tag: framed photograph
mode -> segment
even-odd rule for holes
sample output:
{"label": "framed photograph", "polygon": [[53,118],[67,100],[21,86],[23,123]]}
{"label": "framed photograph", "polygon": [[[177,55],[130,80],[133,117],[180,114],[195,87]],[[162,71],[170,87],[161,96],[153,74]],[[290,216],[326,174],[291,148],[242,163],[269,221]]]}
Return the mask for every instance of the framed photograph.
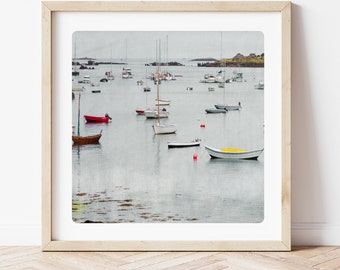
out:
{"label": "framed photograph", "polygon": [[254,250],[287,251],[291,249],[290,219],[291,211],[291,122],[290,118],[291,78],[291,2],[144,2],[42,2],[42,122],[43,126],[42,143],[42,251],[171,251]]}

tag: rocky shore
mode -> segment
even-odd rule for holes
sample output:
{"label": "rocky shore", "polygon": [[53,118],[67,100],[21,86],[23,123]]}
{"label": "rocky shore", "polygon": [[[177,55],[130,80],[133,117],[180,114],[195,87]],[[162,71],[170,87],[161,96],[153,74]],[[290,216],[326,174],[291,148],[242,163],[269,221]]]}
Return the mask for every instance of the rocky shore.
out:
{"label": "rocky shore", "polygon": [[264,53],[260,54],[262,55],[257,55],[252,53],[247,56],[241,55],[243,54],[238,53],[237,55],[230,59],[225,59],[217,60],[213,62],[205,62],[197,63],[198,68],[199,67],[249,67],[264,67]]}

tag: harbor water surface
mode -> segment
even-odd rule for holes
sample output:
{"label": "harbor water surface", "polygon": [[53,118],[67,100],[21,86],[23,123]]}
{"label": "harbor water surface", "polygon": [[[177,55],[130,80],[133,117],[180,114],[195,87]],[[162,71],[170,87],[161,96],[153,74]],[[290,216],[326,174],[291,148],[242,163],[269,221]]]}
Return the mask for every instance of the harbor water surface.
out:
{"label": "harbor water surface", "polygon": [[[136,114],[135,109],[155,108],[156,88],[152,81],[145,79],[145,74],[157,71],[155,67],[145,67],[145,59],[135,59],[128,61],[134,75],[131,79],[121,79],[122,65],[97,65],[94,70],[80,70],[80,75],[73,78],[73,87],[85,87],[84,91],[75,91],[75,97],[72,102],[73,113],[72,118],[73,124],[77,127],[78,96],[81,92],[80,119],[80,134],[84,136],[99,133],[102,129],[102,137],[99,144],[79,146],[72,145],[73,175],[73,194],[72,217],[75,222],[129,223],[156,222],[235,223],[260,223],[264,217],[264,151],[257,160],[233,160],[211,159],[204,147],[206,145],[217,148],[230,147],[251,150],[263,148],[264,104],[264,90],[255,90],[254,85],[263,80],[264,68],[226,68],[226,79],[234,76],[233,71],[243,72],[244,82],[226,83],[225,91],[216,84],[199,83],[205,73],[216,74],[221,68],[209,67],[197,67],[197,63],[183,59],[177,60],[186,66],[167,67],[171,74],[182,75],[173,81],[163,81],[160,86],[160,98],[172,100],[170,106],[164,106],[170,114],[168,119],[161,119],[161,123],[176,124],[177,133],[169,135],[155,135],[151,126],[157,122]],[[204,110],[224,101],[228,104],[235,105],[240,101],[243,108],[239,111],[231,111],[224,114],[207,114]],[[186,142],[196,138],[202,139],[201,147],[178,148],[168,149],[167,142],[172,141]],[[113,118],[109,124],[86,124],[83,115],[104,116],[106,112]],[[100,83],[98,82],[111,67],[116,80]],[[87,74],[95,86],[77,83]],[[151,87],[151,92],[142,91],[146,83]],[[137,80],[144,80],[144,85],[137,85]],[[215,91],[208,91],[208,87],[214,87]],[[101,93],[91,93],[99,88]],[[197,161],[192,157],[197,154]]]}

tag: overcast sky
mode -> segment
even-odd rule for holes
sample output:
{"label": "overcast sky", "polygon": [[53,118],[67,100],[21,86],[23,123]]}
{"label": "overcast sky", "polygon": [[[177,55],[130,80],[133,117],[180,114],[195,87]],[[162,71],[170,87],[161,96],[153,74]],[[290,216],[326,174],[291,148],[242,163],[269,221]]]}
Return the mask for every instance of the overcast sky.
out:
{"label": "overcast sky", "polygon": [[[264,38],[262,32],[221,32],[216,32],[212,31],[206,32],[193,31],[187,32],[176,31],[170,32],[113,32],[97,31],[93,32],[87,31],[78,31],[73,34],[73,57],[111,58],[111,52],[113,59],[125,59],[127,53],[127,58],[146,58],[152,61],[156,59],[156,41],[161,39],[161,54],[163,61],[166,60],[166,53],[168,50],[168,59],[189,58],[189,59],[207,57],[220,58],[222,52],[222,58],[230,58],[234,56],[238,53],[245,55],[252,53],[259,54],[264,53]],[[166,51],[166,44],[168,48]]]}

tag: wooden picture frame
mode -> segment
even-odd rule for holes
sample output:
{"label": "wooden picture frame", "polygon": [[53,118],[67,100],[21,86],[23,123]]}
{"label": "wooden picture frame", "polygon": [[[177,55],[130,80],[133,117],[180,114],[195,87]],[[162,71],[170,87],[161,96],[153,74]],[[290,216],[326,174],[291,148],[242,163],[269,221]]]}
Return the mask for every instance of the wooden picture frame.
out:
{"label": "wooden picture frame", "polygon": [[[150,2],[146,1],[136,2],[99,2],[42,2],[42,139],[42,251],[49,251],[163,251],[227,251],[238,250],[289,251],[291,247],[291,100],[291,2],[285,2]],[[53,46],[52,33],[53,29],[52,18],[54,14],[60,12],[173,12],[188,13],[193,12],[208,13],[266,12],[280,14],[281,18],[281,26],[282,56],[281,92],[282,104],[282,127],[281,164],[282,176],[279,180],[281,184],[281,226],[282,230],[280,239],[268,241],[211,240],[198,241],[176,240],[172,241],[166,240],[124,241],[120,240],[108,241],[92,241],[85,239],[81,241],[62,241],[53,239],[52,204],[52,184],[54,180],[52,175],[53,167],[53,145],[55,141],[53,137],[52,108],[53,104],[52,99],[53,90],[52,85],[52,64]]]}

